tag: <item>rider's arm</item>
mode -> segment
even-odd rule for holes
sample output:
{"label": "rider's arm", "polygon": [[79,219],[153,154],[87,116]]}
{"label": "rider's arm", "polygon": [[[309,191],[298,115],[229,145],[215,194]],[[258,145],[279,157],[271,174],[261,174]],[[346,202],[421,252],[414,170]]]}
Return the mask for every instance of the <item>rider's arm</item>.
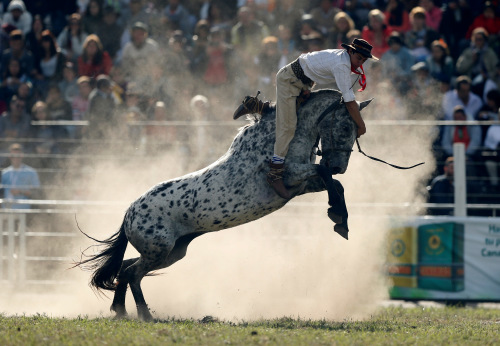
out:
{"label": "rider's arm", "polygon": [[360,113],[359,107],[356,101],[352,101],[348,102],[345,102],[346,107],[349,113],[353,119],[357,126],[357,137],[359,137],[365,133],[366,133],[366,127]]}

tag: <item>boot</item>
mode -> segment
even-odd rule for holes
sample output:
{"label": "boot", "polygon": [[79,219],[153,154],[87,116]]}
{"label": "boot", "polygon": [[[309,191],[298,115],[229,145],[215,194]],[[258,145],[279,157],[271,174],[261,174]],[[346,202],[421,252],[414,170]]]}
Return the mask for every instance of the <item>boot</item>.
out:
{"label": "boot", "polygon": [[269,165],[271,169],[267,174],[267,179],[268,184],[272,187],[279,196],[285,199],[290,199],[291,195],[290,194],[284,185],[282,177],[284,172],[284,164],[276,164],[270,163]]}
{"label": "boot", "polygon": [[270,104],[268,101],[264,102],[260,101],[258,98],[260,91],[258,91],[255,97],[250,96],[246,96],[242,102],[242,103],[236,110],[233,115],[233,119],[235,120],[239,118],[244,115],[256,113],[262,115],[264,111],[268,109]]}

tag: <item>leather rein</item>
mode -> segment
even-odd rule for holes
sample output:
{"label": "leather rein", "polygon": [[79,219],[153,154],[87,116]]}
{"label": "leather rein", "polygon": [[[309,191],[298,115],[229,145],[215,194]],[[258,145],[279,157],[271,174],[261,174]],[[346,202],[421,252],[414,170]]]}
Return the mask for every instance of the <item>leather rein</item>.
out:
{"label": "leather rein", "polygon": [[[356,142],[357,146],[359,152],[365,156],[371,159],[388,165],[394,168],[404,170],[411,169],[424,164],[426,162],[421,162],[417,164],[410,166],[405,167],[392,164],[380,159],[368,155],[361,149],[358,138],[356,138]],[[318,146],[320,141],[320,135],[318,134],[314,145],[312,149],[312,153],[317,156],[322,156],[327,153],[331,151],[353,151],[352,149],[344,148],[339,148],[331,147],[333,148],[328,148],[322,151]],[[319,117],[316,123],[318,125],[325,117],[329,113],[338,109],[343,102],[342,98],[338,104],[332,103],[329,107],[325,109]]]}

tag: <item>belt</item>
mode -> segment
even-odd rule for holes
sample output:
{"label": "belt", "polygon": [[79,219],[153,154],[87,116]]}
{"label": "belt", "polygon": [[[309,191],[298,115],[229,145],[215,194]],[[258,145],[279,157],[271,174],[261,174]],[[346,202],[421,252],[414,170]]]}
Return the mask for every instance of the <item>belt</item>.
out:
{"label": "belt", "polygon": [[291,67],[295,75],[298,79],[302,81],[303,84],[310,86],[312,86],[314,83],[310,78],[305,75],[303,70],[300,64],[299,59],[297,59],[291,63]]}

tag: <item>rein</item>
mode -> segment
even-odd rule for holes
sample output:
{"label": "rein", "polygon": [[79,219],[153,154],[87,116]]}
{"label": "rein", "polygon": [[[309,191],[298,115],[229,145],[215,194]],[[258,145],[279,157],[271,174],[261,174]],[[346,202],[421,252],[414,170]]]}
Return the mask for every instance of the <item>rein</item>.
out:
{"label": "rein", "polygon": [[[411,169],[424,164],[426,162],[421,162],[417,164],[407,167],[395,165],[387,162],[378,158],[367,155],[361,148],[358,140],[356,137],[356,142],[358,149],[358,151],[366,157],[371,159],[388,165],[394,168],[404,170]],[[321,150],[318,147],[320,139],[319,133],[312,149],[312,153],[318,156],[322,156],[327,153],[331,151],[354,151],[351,149],[342,148],[340,149],[336,148]],[[334,103],[329,106],[318,118],[317,123],[318,125],[322,121],[327,114],[335,110],[340,107],[343,102],[342,98],[338,105]]]}

